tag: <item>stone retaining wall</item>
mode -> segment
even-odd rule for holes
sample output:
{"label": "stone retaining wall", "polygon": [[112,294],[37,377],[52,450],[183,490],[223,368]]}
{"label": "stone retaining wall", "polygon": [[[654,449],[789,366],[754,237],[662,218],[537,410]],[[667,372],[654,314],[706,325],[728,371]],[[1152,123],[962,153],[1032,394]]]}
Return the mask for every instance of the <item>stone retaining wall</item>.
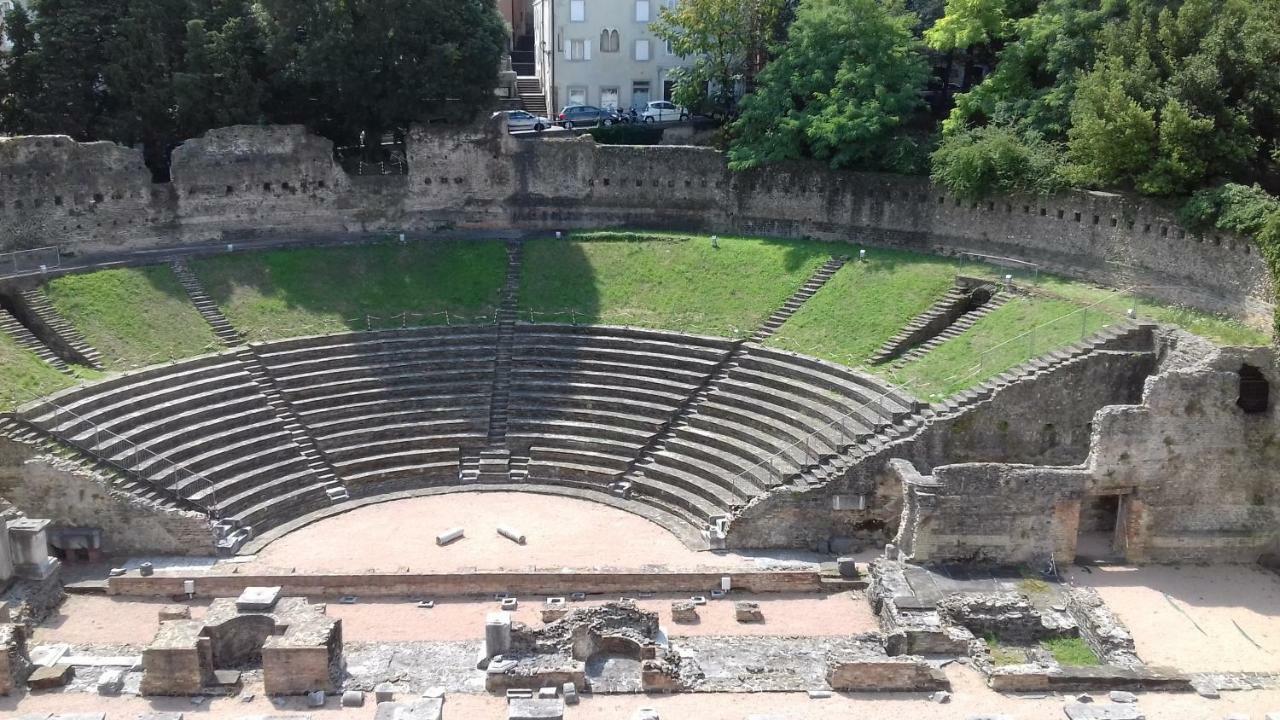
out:
{"label": "stone retaining wall", "polygon": [[1176,225],[1173,209],[1150,200],[1106,193],[1071,192],[1049,198],[996,198],[974,203],[951,196],[922,178],[834,171],[816,163],[776,166],[748,173],[730,173],[721,154],[709,148],[665,146],[598,146],[588,137],[515,142],[497,122],[464,129],[413,128],[408,139],[409,174],[391,177],[347,177],[332,160],[331,144],[296,126],[222,128],[185,142],[173,154],[172,183],[152,185],[140,153],[108,143],[77,144],[64,137],[18,137],[0,142],[0,187],[7,198],[0,214],[0,251],[60,243],[69,252],[87,253],[221,238],[225,231],[278,232],[432,231],[444,227],[549,229],[623,226],[800,236],[943,253],[978,252],[1038,263],[1042,269],[1120,286],[1140,285],[1144,294],[1241,317],[1268,326],[1274,305],[1269,273],[1250,242],[1233,236],[1192,234]]}

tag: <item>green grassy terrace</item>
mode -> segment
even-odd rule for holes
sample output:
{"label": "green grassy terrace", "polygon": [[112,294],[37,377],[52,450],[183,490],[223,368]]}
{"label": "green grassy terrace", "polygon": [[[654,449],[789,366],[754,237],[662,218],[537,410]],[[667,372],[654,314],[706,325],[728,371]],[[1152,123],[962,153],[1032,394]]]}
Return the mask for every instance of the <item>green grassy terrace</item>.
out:
{"label": "green grassy terrace", "polygon": [[190,266],[231,323],[251,341],[407,325],[436,325],[492,321],[505,274],[506,248],[499,241],[432,241],[407,243],[387,242],[371,245],[295,249],[227,255],[192,262]]}
{"label": "green grassy terrace", "polygon": [[139,268],[113,269],[86,274],[70,275],[52,280],[47,287],[52,304],[102,354],[105,368],[111,370],[126,370],[219,350],[221,346],[208,325],[191,304],[185,292],[168,266],[150,266]]}
{"label": "green grassy terrace", "polygon": [[22,347],[18,345],[6,334],[0,332],[0,376],[4,377],[0,385],[0,411],[8,411],[38,397],[58,391],[74,384],[74,379],[59,372]]}
{"label": "green grassy terrace", "polygon": [[834,253],[848,250],[828,243],[720,236],[714,248],[708,236],[605,232],[574,234],[566,240],[544,239],[526,242],[520,302],[521,319],[558,323],[578,322],[668,329],[729,337],[746,337]]}

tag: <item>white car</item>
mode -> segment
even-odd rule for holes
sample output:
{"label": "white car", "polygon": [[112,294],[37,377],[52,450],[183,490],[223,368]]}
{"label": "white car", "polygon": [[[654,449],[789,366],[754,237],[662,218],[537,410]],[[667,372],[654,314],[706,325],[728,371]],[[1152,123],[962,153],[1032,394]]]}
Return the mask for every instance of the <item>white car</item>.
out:
{"label": "white car", "polygon": [[640,115],[641,119],[645,122],[668,122],[688,119],[690,115],[686,109],[667,101],[650,101]]}
{"label": "white car", "polygon": [[527,131],[535,131],[540,132],[554,125],[549,119],[537,116],[523,110],[506,110],[508,132]]}

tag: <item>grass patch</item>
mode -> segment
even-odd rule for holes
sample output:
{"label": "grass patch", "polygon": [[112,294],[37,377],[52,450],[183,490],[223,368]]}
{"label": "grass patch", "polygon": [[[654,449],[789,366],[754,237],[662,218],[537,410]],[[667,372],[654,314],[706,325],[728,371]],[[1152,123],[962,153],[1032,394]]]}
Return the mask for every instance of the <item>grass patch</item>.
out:
{"label": "grass patch", "polygon": [[1026,652],[1020,648],[1003,645],[996,636],[988,634],[984,639],[992,658],[993,664],[998,667],[1023,664],[1027,662]]}
{"label": "grass patch", "polygon": [[831,255],[846,248],[815,241],[782,241],[737,237],[721,237],[715,249],[707,237],[672,234],[614,233],[583,233],[565,240],[545,239],[526,242],[520,302],[522,318],[548,322],[581,322],[658,328],[731,337],[745,337],[791,295]]}
{"label": "grass patch", "polygon": [[59,372],[19,345],[6,334],[0,332],[0,376],[4,377],[4,382],[0,383],[0,410],[8,411],[38,397],[58,391],[74,384],[74,379]]}
{"label": "grass patch", "polygon": [[1085,311],[1077,304],[1064,300],[1032,296],[1015,298],[979,320],[967,331],[893,373],[884,365],[875,370],[907,386],[917,397],[927,401],[938,400],[982,383],[988,379],[1052,350],[1075,342],[1117,321],[1118,317],[1104,308],[1095,308]]}
{"label": "grass patch", "polygon": [[231,323],[252,341],[371,328],[492,322],[505,274],[506,252],[500,241],[427,241],[404,244],[393,242],[358,246],[292,249],[228,255],[192,262],[192,268]]}
{"label": "grass patch", "polygon": [[1041,645],[1050,652],[1061,666],[1096,666],[1101,664],[1100,659],[1088,646],[1082,638],[1076,637],[1051,639],[1042,641]]}
{"label": "grass patch", "polygon": [[52,304],[103,356],[104,365],[110,369],[130,369],[213,351],[220,348],[215,335],[193,306],[171,270],[165,265],[139,268],[116,269],[66,276],[52,280],[47,287]]}
{"label": "grass patch", "polygon": [[893,250],[874,250],[869,252],[867,262],[849,262],[768,341],[769,345],[818,357],[851,366],[862,365],[875,351],[913,318],[926,310],[952,287],[955,277],[963,266],[946,259]]}

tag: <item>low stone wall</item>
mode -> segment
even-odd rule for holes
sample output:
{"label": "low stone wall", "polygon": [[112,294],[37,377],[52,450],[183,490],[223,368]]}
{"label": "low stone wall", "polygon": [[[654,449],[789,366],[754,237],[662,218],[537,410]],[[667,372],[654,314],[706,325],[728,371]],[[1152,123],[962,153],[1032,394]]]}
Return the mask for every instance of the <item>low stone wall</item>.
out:
{"label": "low stone wall", "polygon": [[31,668],[30,658],[27,653],[25,628],[21,625],[5,623],[0,623],[0,696],[10,695],[14,690],[22,687]]}
{"label": "low stone wall", "polygon": [[905,655],[893,657],[870,658],[834,656],[828,659],[827,682],[835,690],[846,692],[922,692],[950,689],[950,684],[945,674],[938,668],[931,666],[923,658]]}
{"label": "low stone wall", "polygon": [[999,692],[1098,692],[1110,690],[1142,690],[1187,691],[1192,690],[1190,679],[1185,675],[1175,670],[1164,668],[1134,668],[1108,665],[1088,667],[1064,667],[1048,668],[1038,665],[1014,665],[993,668],[988,677],[988,686]]}
{"label": "low stone wall", "polygon": [[734,589],[752,593],[817,592],[821,586],[818,571],[764,571],[750,572],[646,573],[513,573],[419,574],[311,575],[286,575],[122,576],[108,579],[108,594],[141,597],[168,597],[184,594],[184,580],[195,582],[195,598],[234,597],[250,586],[281,586],[284,594],[314,598],[336,598],[348,595],[367,597],[452,597],[496,594],[565,596],[575,592],[606,594],[649,592],[701,592],[720,587],[721,578],[728,576]]}

